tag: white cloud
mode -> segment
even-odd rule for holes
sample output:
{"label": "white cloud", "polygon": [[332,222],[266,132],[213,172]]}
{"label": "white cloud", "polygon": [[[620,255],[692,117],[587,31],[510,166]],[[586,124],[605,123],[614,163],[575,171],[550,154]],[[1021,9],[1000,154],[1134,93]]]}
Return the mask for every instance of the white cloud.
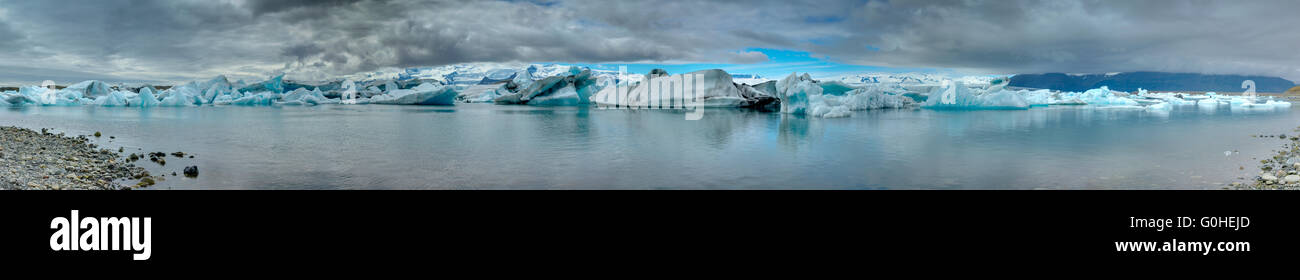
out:
{"label": "white cloud", "polygon": [[0,0],[0,38],[0,66],[26,66],[34,76],[45,69],[73,80],[74,73],[97,73],[126,79],[184,81],[224,74],[253,78],[284,72],[304,78],[333,76],[390,67],[425,66],[467,62],[678,63],[750,63],[768,61],[762,53],[743,51],[752,48],[805,50],[837,62],[898,67],[951,68],[973,73],[1161,71],[1266,74],[1298,79],[1300,54],[1291,50],[1300,43],[1300,34],[1292,31],[1300,20],[1289,13],[1300,9],[1300,1],[1100,1],[1096,0],[904,1],[634,1],[565,0],[541,5],[526,1],[307,0],[141,0],[126,4],[115,1]]}

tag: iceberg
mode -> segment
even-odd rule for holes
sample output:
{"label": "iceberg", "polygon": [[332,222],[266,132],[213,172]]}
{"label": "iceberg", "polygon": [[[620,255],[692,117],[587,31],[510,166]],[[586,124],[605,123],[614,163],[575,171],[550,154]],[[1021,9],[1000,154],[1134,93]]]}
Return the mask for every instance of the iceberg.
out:
{"label": "iceberg", "polygon": [[147,86],[141,88],[138,97],[138,106],[143,107],[155,107],[160,105],[161,103],[156,97],[154,93],[153,88]]}
{"label": "iceberg", "polygon": [[955,81],[946,86],[939,88],[932,92],[923,107],[933,109],[986,110],[1003,110],[1028,109],[1031,105],[1022,96],[1014,91],[1009,91],[1001,89],[990,92],[967,88],[961,81]]}
{"label": "iceberg", "polygon": [[822,87],[823,95],[832,95],[841,96],[846,95],[847,92],[854,90],[854,88],[844,83],[837,81],[820,81],[818,84]]}
{"label": "iceberg", "polygon": [[[914,98],[890,92],[894,87],[885,85],[873,84],[867,84],[860,88],[854,88],[850,87],[843,83],[832,81],[830,87],[814,80],[806,73],[801,76],[793,73],[774,84],[780,97],[781,112],[789,114],[799,114],[823,118],[846,117],[851,116],[853,111],[892,108],[906,108],[912,106],[915,102]],[[843,88],[851,88],[851,90],[840,92]]]}
{"label": "iceberg", "polygon": [[720,69],[703,70],[677,75],[670,75],[662,69],[654,69],[639,82],[626,81],[621,83],[614,82],[612,86],[607,86],[596,92],[592,99],[597,105],[614,107],[665,108],[712,107],[765,107],[777,102],[774,83],[765,83],[755,86],[735,84],[731,75]]}
{"label": "iceberg", "polygon": [[274,101],[279,98],[279,94],[268,92],[261,92],[257,93],[253,93],[247,94],[239,98],[228,101],[224,100],[219,100],[223,102],[213,103],[216,105],[228,105],[249,106],[270,105],[274,104]]}
{"label": "iceberg", "polygon": [[239,89],[239,91],[244,92],[258,92],[267,91],[273,93],[279,94],[284,92],[285,88],[283,80],[285,74],[281,74],[266,81],[246,86]]}
{"label": "iceberg", "polygon": [[505,85],[512,82],[508,81],[500,84],[482,85],[473,85],[468,87],[457,95],[456,100],[469,103],[487,103],[492,102],[495,98],[500,97],[504,93],[509,94],[509,92],[501,88]]}
{"label": "iceberg", "polygon": [[590,70],[582,70],[577,67],[571,67],[567,75],[561,75],[551,76],[534,82],[526,87],[520,87],[516,84],[508,82],[501,87],[508,95],[498,90],[497,94],[502,95],[492,100],[498,104],[522,104],[542,106],[562,106],[589,105],[592,94],[597,91],[596,87],[597,81],[592,75]]}
{"label": "iceberg", "polygon": [[22,105],[29,104],[37,102],[26,95],[16,92],[12,91],[8,91],[2,94],[3,101],[7,105]]}
{"label": "iceberg", "polygon": [[1195,101],[1198,108],[1203,109],[1214,109],[1218,107],[1220,102],[1216,99],[1210,98],[1206,98],[1208,99],[1202,99]]}
{"label": "iceberg", "polygon": [[450,86],[435,85],[430,83],[424,83],[412,89],[396,89],[388,91],[384,94],[371,97],[367,103],[374,104],[407,105],[454,105],[457,92]]}
{"label": "iceberg", "polygon": [[212,104],[218,96],[225,95],[230,95],[233,90],[233,87],[226,76],[222,75],[205,82],[196,84],[198,89],[204,89],[201,96],[202,103],[207,104]]}
{"label": "iceberg", "polygon": [[[780,99],[776,95],[777,91],[775,79],[754,85],[742,84],[738,86],[742,97],[746,99],[749,103],[746,107],[764,110],[779,110]],[[771,108],[775,106],[777,108]]]}
{"label": "iceberg", "polygon": [[90,81],[85,81],[66,87],[63,91],[71,91],[80,93],[80,97],[91,98],[95,98],[108,95],[109,93],[113,91],[110,86],[103,82],[95,80],[88,80]]}
{"label": "iceberg", "polygon": [[159,103],[158,106],[169,107],[180,107],[195,106],[196,103],[201,103],[200,99],[196,96],[177,93],[173,93],[163,98]]}
{"label": "iceberg", "polygon": [[129,97],[127,96],[127,92],[119,91],[114,91],[104,96],[101,96],[95,99],[93,103],[94,105],[108,107],[123,107],[128,106],[129,102]]}
{"label": "iceberg", "polygon": [[1166,102],[1160,102],[1158,103],[1152,104],[1145,107],[1146,110],[1151,111],[1167,111],[1171,110],[1171,106]]}
{"label": "iceberg", "polygon": [[811,79],[810,75],[806,73],[801,76],[792,73],[792,74],[778,81],[776,84],[779,94],[778,96],[781,100],[781,112],[788,114],[805,114],[809,112],[811,107],[810,100],[812,96],[820,96],[822,93],[822,88]]}
{"label": "iceberg", "polygon": [[281,101],[273,103],[277,105],[287,105],[291,106],[296,105],[300,105],[311,106],[323,104],[337,103],[339,101],[326,98],[318,88],[309,91],[304,88],[299,88],[280,97]]}
{"label": "iceberg", "polygon": [[824,102],[831,106],[842,106],[851,111],[896,108],[907,108],[912,106],[915,102],[912,98],[888,92],[878,87],[858,88],[848,92],[844,96],[828,95],[823,95]]}
{"label": "iceberg", "polygon": [[1290,108],[1292,104],[1291,103],[1286,101],[1269,100],[1265,103],[1268,105],[1275,108]]}
{"label": "iceberg", "polygon": [[342,104],[356,104],[357,100],[357,85],[352,79],[348,79],[343,81],[341,85],[342,91],[340,97]]}
{"label": "iceberg", "polygon": [[1104,85],[1102,87],[1088,90],[1082,93],[1071,92],[1063,93],[1063,98],[1072,98],[1080,100],[1090,105],[1107,105],[1130,106],[1134,106],[1139,105],[1139,103],[1129,98],[1119,96]]}
{"label": "iceberg", "polygon": [[71,90],[56,90],[45,87],[28,86],[19,88],[18,94],[9,95],[4,98],[6,102],[15,105],[24,105],[29,104],[47,106],[75,106],[92,103],[81,97],[83,96],[79,91]]}

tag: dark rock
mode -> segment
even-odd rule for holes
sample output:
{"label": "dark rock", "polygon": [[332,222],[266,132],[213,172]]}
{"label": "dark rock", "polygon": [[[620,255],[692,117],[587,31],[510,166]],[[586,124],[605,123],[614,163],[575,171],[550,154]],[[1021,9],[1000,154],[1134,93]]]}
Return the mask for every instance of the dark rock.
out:
{"label": "dark rock", "polygon": [[652,69],[647,76],[649,77],[647,78],[653,78],[660,77],[669,76],[669,74],[666,70],[655,68],[657,69]]}
{"label": "dark rock", "polygon": [[184,168],[183,173],[188,177],[196,177],[198,174],[198,170],[197,166],[189,166]]}

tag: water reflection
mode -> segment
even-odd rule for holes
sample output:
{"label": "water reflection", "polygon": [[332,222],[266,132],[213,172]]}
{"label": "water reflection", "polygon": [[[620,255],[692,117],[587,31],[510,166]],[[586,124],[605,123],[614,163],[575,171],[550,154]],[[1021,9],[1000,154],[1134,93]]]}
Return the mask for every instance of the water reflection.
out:
{"label": "water reflection", "polygon": [[815,143],[823,136],[824,132],[823,122],[834,121],[834,120],[815,119],[803,116],[782,114],[778,131],[778,139],[780,144],[784,147],[791,150],[798,150],[804,147],[809,147]]}
{"label": "water reflection", "polygon": [[[1241,176],[1238,166],[1252,167],[1251,157],[1265,156],[1277,146],[1246,135],[1291,133],[1300,114],[1286,110],[1234,110],[1230,107],[1215,107],[1212,116],[1199,106],[1177,106],[1164,112],[1133,109],[1060,106],[1011,111],[876,110],[855,112],[851,118],[824,119],[740,110],[708,110],[700,121],[687,121],[680,110],[610,110],[564,107],[498,106],[487,104],[459,104],[454,107],[373,106],[140,108],[29,107],[0,110],[0,124],[33,128],[48,127],[74,135],[98,132],[117,136],[116,142],[103,142],[105,147],[143,147],[145,151],[182,151],[199,155],[196,159],[177,160],[164,167],[144,163],[155,174],[169,174],[186,165],[199,165],[203,173],[199,178],[168,178],[163,187],[190,188],[261,188],[272,186],[299,188],[773,188],[929,188],[1214,187],[1214,183]],[[1241,155],[1225,157],[1222,151],[1239,150]]]}

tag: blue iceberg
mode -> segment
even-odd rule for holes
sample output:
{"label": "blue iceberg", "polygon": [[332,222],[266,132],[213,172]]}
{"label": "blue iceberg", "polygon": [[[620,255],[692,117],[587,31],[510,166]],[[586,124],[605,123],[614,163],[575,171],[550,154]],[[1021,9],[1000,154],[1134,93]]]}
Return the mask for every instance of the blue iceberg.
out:
{"label": "blue iceberg", "polygon": [[424,83],[412,89],[399,89],[389,90],[384,94],[371,97],[367,103],[374,104],[407,105],[454,105],[457,92],[450,86],[435,85],[430,83]]}

